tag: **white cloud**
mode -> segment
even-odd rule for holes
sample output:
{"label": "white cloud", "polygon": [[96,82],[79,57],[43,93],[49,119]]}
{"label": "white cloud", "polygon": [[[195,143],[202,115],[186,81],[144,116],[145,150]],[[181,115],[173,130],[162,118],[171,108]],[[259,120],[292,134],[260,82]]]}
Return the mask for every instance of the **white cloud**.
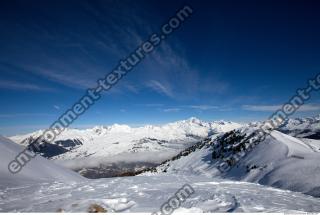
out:
{"label": "white cloud", "polygon": [[208,105],[202,104],[204,105],[183,105],[175,107],[171,107],[159,109],[160,110],[162,110],[164,112],[177,112],[189,109],[191,109],[199,111],[206,111],[210,110],[221,111],[229,111],[233,110],[233,108],[224,106],[220,106]]}
{"label": "white cloud", "polygon": [[16,81],[0,80],[0,88],[4,89],[17,90],[22,90],[39,91],[54,91],[54,89],[37,85],[35,84],[19,82]]}
{"label": "white cloud", "polygon": [[152,80],[146,85],[155,91],[159,93],[167,96],[172,98],[174,96],[171,90],[168,86],[166,86],[158,81],[154,80]]}
{"label": "white cloud", "polygon": [[53,114],[41,113],[16,113],[12,114],[0,114],[0,118],[14,118],[19,117],[17,118],[22,117],[39,117],[50,116],[54,116]]}
{"label": "white cloud", "polygon": [[[79,89],[90,88],[96,86],[96,80],[103,77],[114,68],[119,60],[128,55],[137,48],[137,46],[155,32],[157,32],[162,23],[163,19],[156,14],[129,7],[124,2],[117,2],[107,6],[97,5],[91,2],[78,7],[84,7],[84,11],[87,11],[87,23],[83,26],[93,31],[83,32],[76,26],[72,27],[66,31],[59,29],[51,35],[44,26],[40,22],[38,27],[41,34],[34,35],[34,39],[22,44],[22,49],[28,49],[42,50],[32,55],[27,55],[23,52],[18,54],[19,62],[8,57],[7,64],[16,66],[20,70],[75,89]],[[155,52],[150,53],[135,70],[135,75],[124,78],[128,82],[121,81],[118,86],[112,89],[112,92],[125,91],[129,91],[133,93],[138,93],[141,91],[140,86],[144,86],[145,81],[157,79],[157,83],[151,83],[154,90],[172,98],[179,99],[186,99],[193,98],[204,92],[214,95],[225,92],[229,85],[215,76],[215,71],[208,71],[209,75],[205,78],[189,61],[182,43],[176,38],[171,38],[170,40],[164,41],[157,47]],[[57,37],[56,41],[49,50],[42,46],[37,44],[48,43],[49,40]],[[153,24],[148,21],[150,19],[156,22]],[[42,43],[35,39],[40,39]],[[131,82],[136,85],[130,85]]]}
{"label": "white cloud", "polygon": [[52,106],[55,108],[53,109],[60,110],[60,106],[56,105]]}
{"label": "white cloud", "polygon": [[186,106],[186,107],[194,109],[203,110],[207,110],[216,109],[220,108],[218,106],[206,105],[188,105],[190,106]]}
{"label": "white cloud", "polygon": [[131,92],[135,93],[135,94],[139,93],[139,89],[134,85],[126,83],[125,86],[125,88],[129,90]]}
{"label": "white cloud", "polygon": [[279,109],[280,107],[281,109],[281,105],[244,105],[243,104],[242,109],[250,111],[275,111]]}
{"label": "white cloud", "polygon": [[151,103],[147,104],[143,104],[143,106],[150,107],[160,107],[164,106],[164,104],[156,103]]}
{"label": "white cloud", "polygon": [[52,59],[46,61],[44,59],[42,65],[23,65],[22,68],[27,71],[29,71],[34,74],[44,77],[48,80],[53,81],[72,88],[79,89],[83,89],[91,87],[95,85],[95,80],[101,76],[98,72],[94,72],[97,69],[92,69],[94,71],[86,72],[82,71],[89,71],[89,69],[81,65],[77,65],[77,63],[69,64],[60,59],[55,61]]}
{"label": "white cloud", "polygon": [[163,112],[178,112],[182,109],[178,108],[166,108],[168,109],[163,109]]}
{"label": "white cloud", "polygon": [[[282,105],[244,105],[243,104],[242,109],[250,111],[254,111],[269,112],[276,111],[282,108]],[[302,112],[315,111],[319,111],[320,109],[320,105],[314,104],[306,104],[302,106],[297,110]]]}

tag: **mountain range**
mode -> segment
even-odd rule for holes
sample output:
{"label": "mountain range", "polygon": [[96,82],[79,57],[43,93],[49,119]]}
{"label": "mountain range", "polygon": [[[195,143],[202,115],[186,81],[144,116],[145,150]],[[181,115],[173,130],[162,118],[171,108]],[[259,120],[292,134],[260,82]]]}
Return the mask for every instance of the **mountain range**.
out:
{"label": "mountain range", "polygon": [[157,198],[164,201],[182,184],[188,183],[197,190],[194,197],[186,201],[178,211],[183,212],[313,212],[320,210],[320,170],[318,164],[320,160],[319,116],[314,117],[290,119],[279,128],[273,131],[262,141],[256,141],[255,136],[261,122],[243,124],[223,121],[205,122],[196,118],[192,118],[159,126],[147,126],[135,128],[125,125],[99,126],[89,129],[68,129],[52,143],[42,142],[46,145],[36,158],[29,163],[17,176],[8,172],[7,163],[26,146],[36,140],[43,131],[37,131],[29,134],[10,137],[11,140],[1,137],[1,164],[0,211],[42,212],[49,211],[85,212],[95,203],[109,212],[149,212],[159,209],[160,205],[149,199]]}

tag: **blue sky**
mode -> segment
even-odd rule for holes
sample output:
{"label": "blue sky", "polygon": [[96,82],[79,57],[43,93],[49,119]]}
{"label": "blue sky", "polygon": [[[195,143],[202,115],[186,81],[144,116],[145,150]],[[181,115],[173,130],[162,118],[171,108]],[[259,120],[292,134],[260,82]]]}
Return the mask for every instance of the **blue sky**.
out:
{"label": "blue sky", "polygon": [[[195,116],[205,120],[218,120],[222,119],[245,122],[267,118],[275,107],[284,103],[294,94],[297,88],[306,86],[307,80],[320,72],[319,58],[320,54],[320,5],[315,1],[245,1],[174,1],[103,1],[55,1],[51,0],[39,1],[32,0],[26,1],[5,0],[0,2],[0,99],[0,133],[6,135],[29,132],[42,128],[46,128],[84,94],[86,88],[95,86],[95,81],[112,70],[118,61],[126,56],[153,33],[158,32],[161,26],[182,6],[186,4],[193,8],[194,13],[188,20],[137,67],[73,124],[73,127],[88,127],[99,124],[125,123],[134,126],[149,124],[160,124]],[[319,113],[320,96],[314,93],[307,107],[296,115],[302,116],[311,116]]]}

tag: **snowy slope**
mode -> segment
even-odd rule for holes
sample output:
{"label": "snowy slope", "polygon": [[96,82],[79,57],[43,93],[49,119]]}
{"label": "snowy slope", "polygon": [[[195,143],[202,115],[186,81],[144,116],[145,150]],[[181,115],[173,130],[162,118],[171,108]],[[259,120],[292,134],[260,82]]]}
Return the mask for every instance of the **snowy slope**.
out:
{"label": "snowy slope", "polygon": [[[41,158],[37,158],[27,165],[21,175],[3,177],[9,174],[4,171],[4,165],[1,166],[0,207],[0,212],[88,212],[91,205],[98,205],[108,212],[142,212],[149,213],[159,211],[161,205],[174,195],[183,185],[188,184],[192,186],[195,191],[175,212],[279,212],[320,212],[320,199],[298,193],[271,188],[251,183],[234,181],[198,176],[187,170],[184,174],[158,174],[154,176],[142,176],[89,180],[82,180],[73,174]],[[1,157],[4,161],[12,159],[10,154],[14,155],[22,148],[9,141],[1,138]],[[190,161],[201,161],[198,156],[206,153],[209,148],[204,147],[183,158]],[[200,162],[195,162],[194,167],[201,169]],[[25,183],[29,180],[37,183]],[[191,154],[193,159],[187,159]],[[202,165],[206,160],[205,156]]]}
{"label": "snowy slope", "polygon": [[305,138],[300,138],[301,142],[302,141],[315,151],[318,152],[320,152],[320,140],[309,139]]}
{"label": "snowy slope", "polygon": [[71,171],[57,165],[52,162],[45,159],[39,156],[33,159],[23,168],[21,172],[13,175],[13,174],[9,172],[8,167],[9,162],[13,160],[24,148],[15,143],[10,140],[0,136],[0,156],[1,160],[0,165],[0,187],[14,186],[20,186],[27,183],[37,183],[43,181],[62,181],[67,182],[84,180],[81,176]]}
{"label": "snowy slope", "polygon": [[320,212],[320,199],[298,193],[271,188],[251,183],[212,179],[196,176],[168,175],[124,177],[94,180],[66,185],[62,183],[47,183],[10,189],[0,190],[0,212],[87,212],[91,206],[95,204],[100,206],[108,212],[139,212],[150,213],[159,211],[162,204],[168,201],[183,185],[188,184],[192,186],[195,192],[174,212],[184,213],[189,212],[288,212]]}
{"label": "snowy slope", "polygon": [[[264,141],[245,150],[244,156],[239,159],[235,164],[231,165],[233,167],[225,172],[220,171],[219,166],[224,161],[230,158],[228,149],[229,145],[223,145],[224,149],[220,147],[221,142],[217,138],[213,137],[213,141],[208,143],[203,147],[177,160],[168,162],[157,168],[157,172],[162,172],[188,174],[200,174],[212,178],[218,177],[242,181],[253,182],[289,190],[301,192],[315,196],[320,197],[320,169],[319,165],[320,159],[320,155],[319,151],[313,148],[316,143],[312,140],[312,145],[304,139],[300,140],[277,131],[273,131]],[[242,128],[240,133],[249,135],[255,130],[251,128]],[[212,158],[214,150],[217,154],[225,156],[223,158],[219,157]],[[234,142],[233,145],[238,145],[238,142]],[[145,173],[147,175],[154,173]]]}
{"label": "snowy slope", "polygon": [[[247,181],[256,182],[263,184],[301,192],[320,197],[320,167],[319,169],[320,154],[314,150],[302,141],[296,138],[289,136],[277,131],[273,131],[270,136],[261,144],[254,148],[250,154],[241,161],[238,170],[235,168],[229,172],[227,176],[233,178]],[[258,168],[252,169],[247,173],[243,173],[247,165],[256,165]],[[238,172],[242,167],[242,174]]]}
{"label": "snowy slope", "polygon": [[[212,159],[213,151],[229,148],[228,141],[237,140],[231,144],[237,147],[245,134],[248,138],[255,131],[255,127],[242,127],[236,131],[228,132],[224,134],[215,134],[181,152],[178,156],[156,168],[157,172],[147,172],[140,176],[89,180],[84,180],[75,174],[56,165],[45,159],[38,157],[26,166],[20,175],[10,175],[7,171],[7,164],[17,153],[21,151],[21,147],[1,137],[0,154],[2,163],[0,167],[0,212],[87,212],[92,205],[97,204],[109,212],[143,212],[148,213],[159,211],[161,205],[174,195],[185,184],[191,185],[195,191],[182,205],[176,212],[279,212],[320,212],[320,199],[302,193],[319,196],[319,160],[318,141],[314,140],[295,138],[274,130],[270,136],[250,150],[246,148],[246,156],[237,162],[229,172],[221,173],[217,168],[222,159],[218,158]],[[144,136],[141,140],[142,145],[146,144],[150,147],[158,142],[158,139]],[[157,147],[164,145],[170,145],[171,149],[182,144],[171,140],[162,140]],[[130,134],[132,128],[117,127],[112,133],[108,129],[106,133],[123,134],[124,130]],[[84,144],[75,146],[72,150],[85,146]],[[97,130],[100,135],[104,134],[104,129]],[[220,154],[228,155],[229,151],[224,151]],[[281,189],[273,188],[265,185],[282,188]],[[139,151],[131,154],[139,155]],[[181,126],[185,128],[185,121]],[[257,184],[250,182],[257,182],[264,185]],[[191,119],[187,122],[193,123]],[[223,143],[223,147],[218,147]],[[288,190],[299,191],[294,192]]]}

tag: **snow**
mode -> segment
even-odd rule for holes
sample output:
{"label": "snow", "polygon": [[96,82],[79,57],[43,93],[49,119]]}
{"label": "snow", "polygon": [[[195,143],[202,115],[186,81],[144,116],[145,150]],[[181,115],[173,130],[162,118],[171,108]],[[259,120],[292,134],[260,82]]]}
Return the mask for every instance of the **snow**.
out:
{"label": "snow", "polygon": [[305,138],[301,138],[300,140],[304,142],[306,144],[316,152],[320,152],[320,140],[309,139]]}
{"label": "snow", "polygon": [[[312,148],[309,144],[305,143],[306,139],[301,140],[282,133],[278,131],[273,131],[270,136],[251,150],[247,151],[244,157],[242,157],[232,169],[226,172],[221,172],[218,167],[223,161],[212,159],[213,148],[208,145],[192,153],[177,160],[168,162],[156,168],[158,172],[164,172],[187,175],[201,174],[206,177],[213,178],[222,178],[257,183],[288,190],[296,191],[319,197],[320,197],[320,169],[319,165],[320,157],[320,153]],[[257,166],[248,171],[247,166]],[[247,132],[252,132],[251,128],[247,130],[243,129]],[[143,175],[153,175],[153,173],[146,173]],[[215,137],[212,138],[214,143]],[[315,144],[314,140],[311,144]]]}
{"label": "snow", "polygon": [[311,137],[313,139],[319,139],[320,137],[320,115],[314,117],[289,119],[278,129],[282,132],[291,135],[291,136],[303,138],[303,137],[307,138]]}
{"label": "snow", "polygon": [[228,174],[228,176],[236,179],[241,179],[247,181],[260,183],[266,185],[277,187],[290,190],[297,191],[320,197],[320,168],[319,166],[320,154],[315,151],[302,141],[296,138],[289,136],[277,131],[273,131],[270,136],[265,141],[254,148],[241,162],[238,169],[243,168],[248,165],[257,165],[259,168],[252,170],[248,173],[237,175],[238,173],[237,168],[233,168]]}
{"label": "snow", "polygon": [[91,205],[96,204],[104,208],[109,212],[147,212],[149,213],[159,211],[162,204],[166,202],[179,189],[185,184],[191,185],[195,191],[182,205],[176,212],[267,212],[315,212],[320,210],[320,199],[298,193],[271,188],[251,183],[212,179],[196,176],[159,175],[155,176],[142,176],[102,179],[88,181],[69,184],[59,182],[49,183],[45,183],[16,188],[8,188],[1,191],[2,199],[0,202],[0,212],[55,212],[59,211],[70,212],[86,212]]}
{"label": "snow", "polygon": [[319,120],[320,122],[320,115],[319,115],[315,117],[300,118],[290,119],[289,118],[286,122],[282,127],[288,130],[292,130],[315,129],[320,129]]}
{"label": "snow", "polygon": [[[247,149],[244,156],[228,172],[221,172],[218,167],[222,160],[212,158],[213,146],[219,144],[217,138],[222,136],[222,133],[237,128],[240,133],[249,135],[256,130],[259,123],[253,124],[239,128],[239,125],[223,121],[211,123],[204,122],[195,118],[168,124],[163,126],[147,126],[139,128],[132,128],[126,125],[100,126],[85,130],[69,129],[58,138],[62,140],[73,138],[81,140],[83,144],[72,149],[68,152],[54,158],[55,162],[67,159],[76,162],[92,162],[96,159],[113,160],[132,162],[143,159],[150,161],[157,158],[164,159],[204,138],[209,134],[214,134],[208,139],[204,140],[206,144],[174,160],[170,160],[156,168],[157,172],[148,172],[132,177],[120,177],[90,180],[82,177],[48,160],[38,157],[34,159],[17,175],[13,175],[7,171],[7,164],[24,148],[1,136],[0,153],[1,160],[0,169],[0,212],[87,212],[93,205],[97,205],[108,212],[141,212],[150,213],[159,211],[162,204],[166,202],[185,184],[191,185],[195,191],[174,213],[225,212],[284,212],[288,213],[303,212],[320,212],[320,189],[320,169],[319,165],[320,155],[320,141],[306,138],[299,138],[290,136],[279,131],[272,131],[271,135],[251,149]],[[29,135],[12,137],[18,142],[25,139],[39,135],[39,131]],[[248,165],[255,168],[247,169]]]}
{"label": "snow", "polygon": [[[153,126],[149,125],[141,127],[133,128],[126,125],[115,124],[111,126],[96,126],[91,129],[80,130],[78,129],[67,129],[56,138],[56,144],[59,141],[77,140],[83,144],[70,148],[66,148],[68,152],[49,158],[55,160],[60,164],[72,169],[76,169],[80,167],[95,167],[101,164],[108,165],[113,162],[127,162],[127,160],[138,162],[145,162],[160,163],[165,160],[170,158],[181,151],[203,138],[207,137],[211,133],[221,133],[241,127],[239,123],[221,121],[213,122],[205,122],[193,117],[192,118],[163,125],[164,126]],[[10,137],[11,140],[23,145],[28,145],[30,139],[35,139],[41,134],[41,130],[30,134],[21,135]]]}
{"label": "snow", "polygon": [[8,164],[25,148],[15,143],[10,140],[0,136],[0,156],[1,160],[0,165],[0,187],[13,186],[21,186],[27,183],[37,183],[41,181],[64,181],[68,182],[85,180],[81,176],[69,170],[55,164],[39,156],[36,157],[29,162],[19,173],[15,174],[10,173],[8,169]]}

